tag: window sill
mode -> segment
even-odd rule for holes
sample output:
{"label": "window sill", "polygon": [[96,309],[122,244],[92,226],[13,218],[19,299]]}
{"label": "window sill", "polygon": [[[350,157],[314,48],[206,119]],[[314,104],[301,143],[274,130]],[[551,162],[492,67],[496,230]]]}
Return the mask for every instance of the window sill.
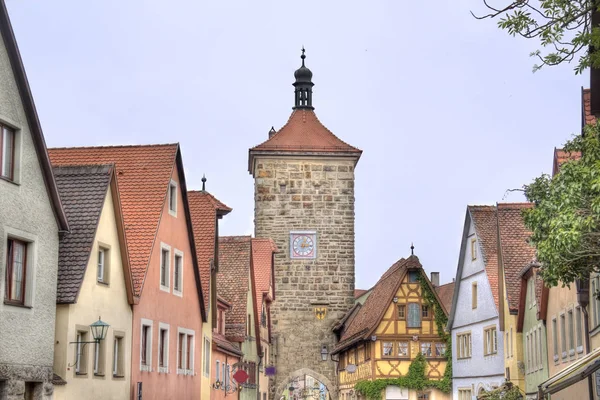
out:
{"label": "window sill", "polygon": [[99,379],[103,379],[105,378],[105,374],[103,373],[95,373],[94,372],[93,377]]}
{"label": "window sill", "polygon": [[160,285],[160,290],[167,293],[171,293],[170,287],[166,286]]}
{"label": "window sill", "polygon": [[101,281],[97,281],[97,284],[105,287],[109,287],[110,285],[110,283],[108,282]]}
{"label": "window sill", "polygon": [[152,370],[150,366],[148,365],[141,365],[140,370],[143,372],[152,372]]}
{"label": "window sill", "polygon": [[168,374],[169,372],[168,367],[159,367],[158,370],[158,372],[164,374]]}
{"label": "window sill", "polygon": [[112,375],[113,379],[123,379],[126,377],[123,375],[113,375],[115,374]]}
{"label": "window sill", "polygon": [[4,303],[4,305],[7,305],[15,307],[30,309],[32,309],[32,307],[18,302],[7,300],[5,298]]}
{"label": "window sill", "polygon": [[169,215],[170,215],[176,218],[177,216],[177,212],[178,211],[169,209]]}
{"label": "window sill", "polygon": [[173,294],[179,297],[183,297],[183,292],[175,289],[173,290]]}
{"label": "window sill", "polygon": [[3,181],[13,184],[17,186],[20,186],[20,184],[11,179],[1,176],[0,177],[0,181]]}
{"label": "window sill", "polygon": [[75,375],[77,377],[85,377],[87,376],[87,372],[76,372]]}

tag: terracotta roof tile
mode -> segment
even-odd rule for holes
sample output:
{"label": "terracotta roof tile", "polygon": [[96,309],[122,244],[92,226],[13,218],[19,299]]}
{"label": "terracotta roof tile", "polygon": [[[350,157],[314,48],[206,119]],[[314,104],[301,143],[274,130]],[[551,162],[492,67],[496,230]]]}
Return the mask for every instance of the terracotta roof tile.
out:
{"label": "terracotta roof tile", "polygon": [[222,203],[209,193],[205,191],[188,191],[188,200],[191,216],[199,270],[205,307],[207,314],[210,303],[209,296],[210,291],[211,267],[215,254],[215,246],[217,222],[218,215],[222,215],[228,213],[231,209]]}
{"label": "terracotta roof tile", "polygon": [[564,150],[555,148],[554,150],[553,171],[553,176],[559,171],[561,166],[565,163],[570,160],[577,160],[581,158],[581,152],[576,152],[572,153]]}
{"label": "terracotta roof tile", "polygon": [[217,290],[220,296],[230,303],[233,308],[225,314],[225,335],[228,339],[238,341],[243,341],[246,333],[247,315],[247,301],[248,291],[250,290],[249,283],[251,248],[251,236],[229,236],[227,237],[219,237],[219,272],[217,275]]}
{"label": "terracotta roof tile", "polygon": [[252,239],[252,253],[254,276],[254,280],[256,287],[256,300],[255,304],[256,308],[256,315],[260,316],[262,311],[262,305],[264,297],[269,294],[269,290],[273,287],[273,293],[274,295],[273,267],[273,254],[278,251],[273,239]]}
{"label": "terracotta roof tile", "polygon": [[437,293],[443,306],[446,310],[448,314],[450,314],[452,306],[453,297],[455,285],[455,282],[451,282],[446,284],[435,287]]}
{"label": "terracotta roof tile", "polygon": [[134,295],[139,296],[141,292],[166,197],[169,184],[179,148],[178,144],[158,145],[64,148],[49,149],[49,153],[52,164],[56,166],[114,163],[122,209],[126,240],[130,266],[132,273]]}
{"label": "terracotta roof tile", "polygon": [[585,125],[590,124],[595,124],[596,120],[595,116],[591,114],[591,93],[590,89],[583,89],[582,91],[583,121]]}
{"label": "terracotta roof tile", "polygon": [[473,205],[467,207],[471,216],[480,245],[487,275],[497,310],[499,306],[499,293],[497,243],[497,219],[495,206],[487,206]]}
{"label": "terracotta roof tile", "polygon": [[226,337],[219,333],[213,332],[212,336],[214,345],[216,345],[219,350],[222,350],[242,357],[244,354],[238,346],[229,341]]}
{"label": "terracotta roof tile", "polygon": [[367,292],[369,290],[361,289],[355,289],[354,292],[354,297],[355,299],[361,296]]}
{"label": "terracotta roof tile", "polygon": [[112,165],[98,165],[94,166],[53,167],[55,179],[70,228],[70,232],[63,235],[59,245],[59,255],[57,289],[57,303],[75,303],[81,287],[93,246],[99,220],[101,214],[113,171]]}
{"label": "terracotta roof tile", "polygon": [[531,203],[498,203],[497,210],[499,241],[501,254],[501,258],[505,279],[506,293],[508,301],[508,306],[510,311],[518,311],[520,294],[521,272],[524,268],[531,264],[535,257],[535,248],[528,243],[531,232],[525,227],[522,215],[524,209],[533,207]]}

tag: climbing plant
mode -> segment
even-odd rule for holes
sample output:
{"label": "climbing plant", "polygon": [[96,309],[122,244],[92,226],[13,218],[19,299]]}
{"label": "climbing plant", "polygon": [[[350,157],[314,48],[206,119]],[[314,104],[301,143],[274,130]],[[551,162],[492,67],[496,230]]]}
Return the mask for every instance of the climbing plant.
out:
{"label": "climbing plant", "polygon": [[359,381],[355,386],[355,390],[365,397],[369,400],[381,400],[382,391],[388,386],[397,386],[407,388],[413,390],[438,389],[444,393],[451,393],[452,387],[451,336],[445,330],[447,323],[447,317],[436,297],[426,280],[423,276],[419,276],[419,280],[423,297],[433,310],[435,318],[438,334],[446,343],[445,357],[447,361],[445,372],[441,380],[433,380],[426,378],[426,373],[427,361],[420,351],[410,365],[407,374],[401,377]]}

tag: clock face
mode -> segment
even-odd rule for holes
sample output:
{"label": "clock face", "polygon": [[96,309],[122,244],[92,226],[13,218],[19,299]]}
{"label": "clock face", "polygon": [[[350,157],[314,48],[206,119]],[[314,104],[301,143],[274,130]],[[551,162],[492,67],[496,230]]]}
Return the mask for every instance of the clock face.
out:
{"label": "clock face", "polygon": [[292,232],[290,235],[291,258],[302,259],[312,259],[316,258],[316,232]]}

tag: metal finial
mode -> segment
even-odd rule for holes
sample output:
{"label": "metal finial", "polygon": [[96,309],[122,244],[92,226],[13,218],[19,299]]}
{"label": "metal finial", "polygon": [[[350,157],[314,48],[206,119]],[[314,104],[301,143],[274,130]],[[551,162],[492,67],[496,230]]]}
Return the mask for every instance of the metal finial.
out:
{"label": "metal finial", "polygon": [[203,178],[201,179],[202,183],[202,191],[205,191],[205,184],[207,180],[204,174],[203,173]]}
{"label": "metal finial", "polygon": [[302,61],[302,66],[304,67],[305,65],[304,61],[306,57],[305,54],[305,49],[303,45],[302,47],[302,53],[301,57]]}
{"label": "metal finial", "polygon": [[411,255],[414,255],[414,245],[411,241],[411,248],[410,246],[411,251]]}

